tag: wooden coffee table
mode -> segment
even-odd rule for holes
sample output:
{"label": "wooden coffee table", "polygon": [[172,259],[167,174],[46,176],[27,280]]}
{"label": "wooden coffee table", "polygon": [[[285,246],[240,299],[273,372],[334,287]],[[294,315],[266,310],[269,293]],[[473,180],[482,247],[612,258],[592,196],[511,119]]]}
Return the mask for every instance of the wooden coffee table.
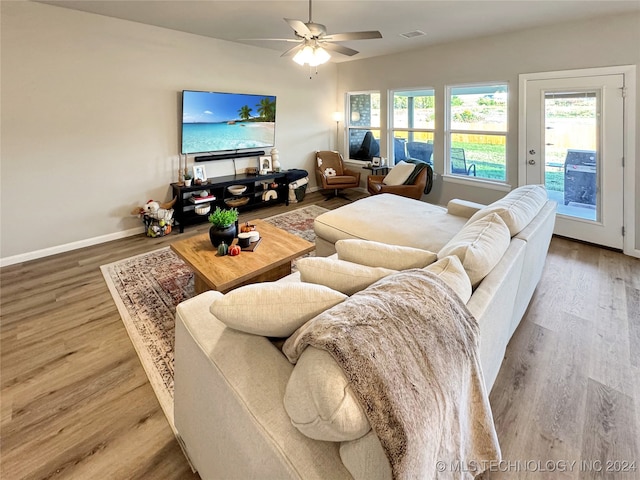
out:
{"label": "wooden coffee table", "polygon": [[197,294],[209,290],[216,290],[224,293],[243,285],[260,282],[277,280],[291,273],[291,260],[314,250],[316,245],[297,236],[276,227],[262,220],[253,220],[248,223],[255,225],[261,237],[260,243],[253,252],[243,251],[237,256],[218,256],[216,248],[211,244],[208,233],[199,235],[175,242],[171,246],[172,250],[189,265],[195,271],[195,289]]}

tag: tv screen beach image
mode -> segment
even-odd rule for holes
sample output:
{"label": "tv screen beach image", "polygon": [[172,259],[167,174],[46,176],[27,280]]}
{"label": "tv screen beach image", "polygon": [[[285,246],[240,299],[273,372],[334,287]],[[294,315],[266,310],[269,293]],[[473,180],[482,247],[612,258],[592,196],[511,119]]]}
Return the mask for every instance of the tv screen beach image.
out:
{"label": "tv screen beach image", "polygon": [[209,92],[183,91],[182,124],[182,154],[268,147],[275,145],[275,122],[276,96]]}

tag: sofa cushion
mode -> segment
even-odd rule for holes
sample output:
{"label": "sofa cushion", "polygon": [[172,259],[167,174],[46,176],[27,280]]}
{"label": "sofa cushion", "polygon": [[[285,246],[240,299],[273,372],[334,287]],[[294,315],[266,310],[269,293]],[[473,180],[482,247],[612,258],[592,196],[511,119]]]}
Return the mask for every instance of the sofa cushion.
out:
{"label": "sofa cushion", "polygon": [[341,302],[347,297],[343,294],[324,286],[307,283],[283,282],[266,282],[243,286],[231,291],[220,298],[214,300],[210,307],[210,312],[228,327],[256,335],[276,337],[287,337],[303,324],[323,311]]}
{"label": "sofa cushion", "polygon": [[340,239],[353,238],[371,240],[389,244],[413,247],[438,252],[464,225],[468,219],[463,217],[448,214],[445,208],[425,202],[392,194],[384,193],[364,198],[322,214],[315,219],[314,224],[315,233],[320,239],[333,244]]}
{"label": "sofa cushion", "polygon": [[435,274],[451,287],[462,300],[466,304],[469,300],[472,294],[472,289],[471,282],[459,258],[454,255],[450,255],[443,258],[425,268],[425,270]]}
{"label": "sofa cushion", "polygon": [[359,438],[370,430],[370,423],[355,396],[343,371],[328,352],[308,346],[298,360],[286,387],[284,398],[284,406],[294,426],[303,434],[314,439],[326,441],[347,441]]}
{"label": "sofa cushion", "polygon": [[384,178],[382,182],[385,185],[401,185],[405,183],[405,182],[413,172],[416,165],[401,161],[395,165]]}
{"label": "sofa cushion", "polygon": [[471,281],[473,287],[477,286],[499,261],[509,246],[511,236],[508,228],[500,216],[496,213],[492,213],[464,226],[438,253],[438,260],[451,255],[456,255],[460,260]]}
{"label": "sofa cushion", "polygon": [[373,241],[353,239],[344,239],[336,242],[335,246],[339,259],[346,261],[368,266],[388,268],[395,270],[404,270],[412,268],[422,268],[434,262],[437,258],[437,254],[426,250],[410,247],[391,245]]}
{"label": "sofa cushion", "polygon": [[547,193],[544,185],[524,185],[513,190],[501,199],[476,212],[469,220],[469,224],[492,213],[498,213],[509,229],[511,236],[514,236],[527,226],[539,212],[547,200]]}
{"label": "sofa cushion", "polygon": [[396,272],[396,270],[378,267],[372,267],[336,259],[317,257],[308,257],[297,260],[296,264],[300,274],[301,281],[316,284],[324,285],[332,289],[347,295],[351,295],[367,287],[381,278]]}

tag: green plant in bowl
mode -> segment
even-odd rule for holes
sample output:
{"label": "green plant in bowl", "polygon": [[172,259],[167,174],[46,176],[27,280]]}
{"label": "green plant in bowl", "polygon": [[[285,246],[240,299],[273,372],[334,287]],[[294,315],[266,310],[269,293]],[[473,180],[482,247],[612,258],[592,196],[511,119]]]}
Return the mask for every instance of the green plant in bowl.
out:
{"label": "green plant in bowl", "polygon": [[225,228],[235,224],[238,218],[238,210],[234,208],[228,209],[221,209],[220,207],[216,207],[215,211],[209,215],[208,220],[214,227],[219,228]]}

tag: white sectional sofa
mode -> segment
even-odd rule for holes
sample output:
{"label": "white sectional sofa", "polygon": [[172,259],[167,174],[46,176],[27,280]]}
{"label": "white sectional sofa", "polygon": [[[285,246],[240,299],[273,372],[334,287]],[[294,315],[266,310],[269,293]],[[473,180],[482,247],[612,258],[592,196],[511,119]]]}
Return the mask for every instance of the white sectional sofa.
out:
{"label": "white sectional sofa", "polygon": [[[299,261],[300,272],[275,283],[244,287],[225,295],[209,291],[178,305],[176,317],[175,374],[175,424],[188,455],[203,479],[349,479],[391,479],[391,468],[380,443],[353,398],[339,368],[327,352],[308,347],[296,366],[289,362],[272,336],[286,337],[315,314],[342,302],[347,296],[395,270],[427,265],[455,290],[478,322],[480,337],[479,355],[487,393],[496,379],[508,342],[523,316],[541,276],[554,225],[556,204],[548,200],[543,186],[523,186],[488,207],[455,199],[445,208],[389,194],[369,197],[321,215],[316,219],[317,253],[332,257]],[[371,254],[363,249],[353,248],[371,244]]]}

